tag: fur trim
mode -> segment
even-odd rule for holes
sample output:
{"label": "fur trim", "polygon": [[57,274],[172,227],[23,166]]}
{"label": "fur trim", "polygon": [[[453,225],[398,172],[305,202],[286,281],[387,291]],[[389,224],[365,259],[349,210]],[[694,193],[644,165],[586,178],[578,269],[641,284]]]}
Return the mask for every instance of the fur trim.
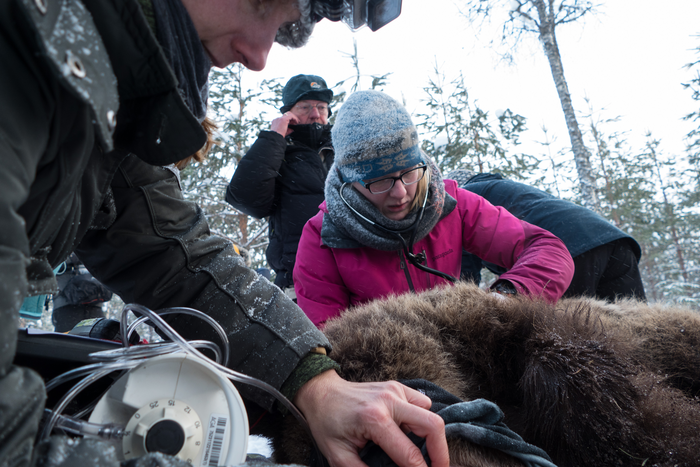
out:
{"label": "fur trim", "polygon": [[275,42],[287,47],[296,48],[304,46],[307,42],[314,29],[316,22],[312,17],[311,10],[311,0],[297,0],[297,7],[301,14],[300,19],[296,22],[283,25],[277,32]]}

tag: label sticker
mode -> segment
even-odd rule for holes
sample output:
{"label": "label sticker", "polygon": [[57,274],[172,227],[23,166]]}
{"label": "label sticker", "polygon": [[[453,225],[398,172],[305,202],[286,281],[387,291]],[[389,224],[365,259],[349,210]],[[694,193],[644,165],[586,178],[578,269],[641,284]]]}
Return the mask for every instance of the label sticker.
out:
{"label": "label sticker", "polygon": [[202,467],[218,467],[224,448],[228,448],[228,443],[226,443],[228,428],[228,416],[221,414],[211,414],[208,425],[207,432],[205,439],[205,447],[201,464]]}

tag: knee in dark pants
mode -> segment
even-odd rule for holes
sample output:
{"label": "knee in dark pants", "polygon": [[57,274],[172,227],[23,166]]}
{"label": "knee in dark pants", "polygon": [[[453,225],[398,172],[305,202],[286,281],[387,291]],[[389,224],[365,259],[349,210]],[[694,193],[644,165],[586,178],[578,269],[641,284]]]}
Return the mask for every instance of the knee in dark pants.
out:
{"label": "knee in dark pants", "polygon": [[32,451],[37,434],[39,422],[43,412],[46,395],[44,383],[40,376],[32,370],[14,366],[0,380],[0,432],[0,465],[11,467],[28,467],[31,462]]}
{"label": "knee in dark pants", "polygon": [[604,244],[587,251],[573,258],[575,267],[574,275],[570,284],[564,295],[566,298],[582,296],[603,298],[598,295],[599,285],[608,267],[608,264],[613,251],[613,246],[610,244]]}
{"label": "knee in dark pants", "polygon": [[633,298],[646,301],[646,297],[638,265],[638,259],[628,243],[624,238],[610,243],[613,247],[608,264],[601,278],[596,295],[602,298],[612,301],[623,298]]}
{"label": "knee in dark pants", "polygon": [[594,248],[574,257],[575,273],[571,283],[564,296],[567,297],[588,296],[610,301],[622,298],[634,298],[642,300],[646,300],[645,292],[638,267],[638,259],[628,243],[624,238]]}

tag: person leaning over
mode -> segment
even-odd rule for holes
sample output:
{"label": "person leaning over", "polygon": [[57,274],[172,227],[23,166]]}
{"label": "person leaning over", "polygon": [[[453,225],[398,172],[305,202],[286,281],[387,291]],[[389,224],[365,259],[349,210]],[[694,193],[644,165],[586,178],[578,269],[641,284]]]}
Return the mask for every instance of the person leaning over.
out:
{"label": "person leaning over", "polygon": [[[593,211],[530,186],[503,178],[500,174],[484,173],[477,174],[464,169],[455,169],[446,177],[457,181],[460,187],[484,197],[494,205],[503,207],[516,217],[552,232],[564,242],[573,258],[575,271],[571,282],[563,297],[587,296],[612,301],[621,298],[647,299],[638,266],[642,251],[636,240]],[[506,271],[502,268],[488,263],[482,264],[481,260],[468,252],[464,252],[461,274],[463,278],[479,283],[482,265],[498,275]]]}
{"label": "person leaning over", "polygon": [[324,186],[328,170],[335,159],[331,143],[331,126],[327,122],[332,110],[328,107],[334,95],[320,76],[300,74],[291,78],[283,89],[282,115],[272,121],[270,131],[261,131],[259,137],[239,163],[226,191],[226,201],[243,213],[258,218],[269,217],[269,244],[266,251],[267,261],[276,274],[275,284],[285,291],[291,298],[295,299],[292,275],[298,244],[304,224],[318,211],[318,207],[324,198]]}
{"label": "person leaning over", "polygon": [[319,213],[306,224],[300,241],[294,276],[298,304],[317,326],[338,315],[348,307],[393,294],[424,290],[455,281],[459,274],[462,249],[473,251],[509,269],[493,286],[494,291],[540,296],[550,301],[559,300],[573,276],[573,262],[563,243],[551,233],[513,217],[503,208],[495,207],[479,196],[457,187],[455,181],[443,180],[435,164],[420,148],[416,130],[407,111],[391,97],[377,91],[363,91],[351,95],[338,112],[332,134],[337,157],[326,182],[325,200]]}
{"label": "person leaning over", "polygon": [[[397,383],[353,384],[338,377],[335,363],[322,353],[329,342],[279,289],[245,266],[229,241],[211,234],[201,208],[183,198],[176,163],[198,152],[208,140],[204,129],[209,69],[238,62],[253,70],[262,70],[274,40],[295,47],[304,44],[319,17],[308,0],[266,0],[0,0],[0,168],[0,425],[0,465],[29,466],[46,395],[43,381],[34,371],[13,365],[17,339],[18,311],[25,296],[56,292],[54,269],[74,250],[94,277],[129,303],[139,303],[152,309],[179,306],[196,308],[218,320],[233,343],[229,366],[282,390],[303,412],[320,449],[332,465],[359,465],[358,450],[372,439],[402,466],[425,466],[420,453],[402,430],[426,436],[433,465],[446,467],[448,462],[443,419],[429,412],[430,399]],[[267,425],[279,425],[280,412],[270,396],[239,384],[250,418],[267,411]],[[209,327],[181,315],[169,322],[187,339],[217,340]],[[57,448],[64,453],[90,443],[75,442]],[[115,465],[100,456],[89,465]],[[60,443],[66,438],[52,437],[47,444]],[[107,458],[113,447],[99,452]]]}

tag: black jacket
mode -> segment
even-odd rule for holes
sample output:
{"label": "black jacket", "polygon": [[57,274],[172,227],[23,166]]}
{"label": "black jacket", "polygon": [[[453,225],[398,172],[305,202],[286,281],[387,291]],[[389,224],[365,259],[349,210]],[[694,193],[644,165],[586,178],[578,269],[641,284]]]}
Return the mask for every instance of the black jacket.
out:
{"label": "black jacket", "polygon": [[573,258],[598,246],[623,238],[628,240],[637,258],[641,258],[641,248],[633,238],[596,213],[569,201],[561,199],[542,191],[524,184],[505,179],[499,174],[481,173],[470,179],[460,187],[482,196],[494,205],[504,207],[514,216],[552,232],[564,242]]}
{"label": "black jacket", "polygon": [[[206,135],[177,92],[176,81],[135,0],[61,0],[41,2],[30,0],[0,0],[0,55],[4,60],[0,73],[0,288],[0,380],[11,366],[16,340],[17,311],[24,296],[56,291],[52,269],[75,250],[96,278],[128,302],[137,302],[154,309],[170,306],[190,306],[210,314],[222,324],[233,343],[230,366],[279,388],[313,347],[328,345],[326,339],[280,290],[245,267],[229,241],[211,235],[201,209],[182,198],[177,172],[161,167],[179,160],[201,149]],[[173,321],[186,338],[210,338],[208,326],[182,318]],[[243,396],[266,408],[272,408],[272,398],[241,386]],[[78,58],[81,66],[70,68],[69,58]],[[118,109],[115,130],[112,118]]]}
{"label": "black jacket", "polygon": [[[502,206],[515,216],[521,219],[550,231],[562,240],[573,258],[596,247],[618,240],[626,241],[638,260],[641,256],[641,249],[636,240],[593,211],[568,201],[557,198],[545,192],[524,184],[505,179],[499,174],[481,173],[464,182],[460,181],[462,188],[480,195],[496,206]],[[475,276],[481,268],[479,261],[472,265],[472,273],[465,271],[470,260],[464,258],[463,263],[463,272]],[[489,263],[488,268],[497,273],[502,273],[503,269]]]}
{"label": "black jacket", "polygon": [[294,286],[292,276],[299,241],[305,223],[318,212],[318,208],[324,199],[325,180],[334,159],[330,136],[330,125],[297,125],[296,130],[286,138],[273,131],[262,131],[258,139],[239,163],[226,192],[226,201],[245,214],[258,218],[269,217],[269,243],[266,253],[268,262],[277,274],[275,284],[282,288]]}

